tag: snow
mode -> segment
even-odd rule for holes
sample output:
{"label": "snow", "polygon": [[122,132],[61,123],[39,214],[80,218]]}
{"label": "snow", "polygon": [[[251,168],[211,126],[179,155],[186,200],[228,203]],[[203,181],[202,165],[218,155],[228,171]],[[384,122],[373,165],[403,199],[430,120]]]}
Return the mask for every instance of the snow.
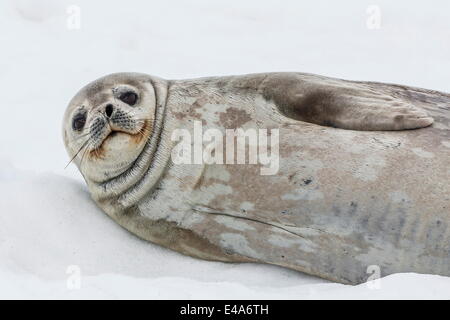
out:
{"label": "snow", "polygon": [[[364,299],[431,298],[450,299],[450,278],[429,275],[399,274],[381,279],[379,285],[345,286],[274,266],[251,264],[230,264],[202,261],[186,257],[141,240],[119,227],[98,209],[90,198],[81,176],[73,165],[64,170],[68,160],[61,138],[61,119],[67,103],[80,87],[93,79],[112,72],[127,71],[143,72],[167,78],[180,78],[273,71],[301,71],[352,79],[382,81],[450,91],[450,33],[449,22],[450,2],[437,0],[432,3],[408,0],[396,1],[379,0],[375,3],[360,0],[334,1],[249,1],[171,1],[3,0],[0,4],[0,34],[2,41],[0,65],[1,109],[2,121],[0,143],[0,298],[143,298],[270,299],[353,298]],[[367,28],[368,7],[375,4],[381,13],[380,29]],[[73,20],[68,20],[75,9],[80,10],[80,29],[73,29]]]}

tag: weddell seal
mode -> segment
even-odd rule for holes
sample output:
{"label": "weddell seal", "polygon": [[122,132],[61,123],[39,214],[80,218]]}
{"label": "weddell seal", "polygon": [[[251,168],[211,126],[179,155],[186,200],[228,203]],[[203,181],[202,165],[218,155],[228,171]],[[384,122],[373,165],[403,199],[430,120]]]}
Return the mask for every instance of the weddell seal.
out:
{"label": "weddell seal", "polygon": [[450,276],[450,95],[434,91],[390,84],[348,81],[301,73],[275,73],[169,81],[143,74],[119,73],[101,78],[85,86],[71,101],[65,113],[63,133],[67,151],[80,170],[97,205],[119,224],[141,238],[188,255],[204,259],[228,262],[258,262],[283,266],[342,283],[357,284],[366,281],[377,268],[382,276],[400,272],[415,272]]}

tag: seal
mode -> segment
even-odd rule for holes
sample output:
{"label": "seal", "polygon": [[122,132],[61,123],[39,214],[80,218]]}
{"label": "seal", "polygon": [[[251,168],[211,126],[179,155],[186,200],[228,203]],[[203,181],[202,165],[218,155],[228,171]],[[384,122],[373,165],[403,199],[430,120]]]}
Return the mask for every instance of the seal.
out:
{"label": "seal", "polygon": [[[450,276],[450,139],[450,95],[435,91],[391,84],[349,81],[302,73],[273,73],[180,80],[166,80],[139,73],[117,73],[98,79],[81,89],[70,102],[64,116],[63,134],[65,146],[72,161],[78,166],[97,205],[119,224],[141,238],[188,255],[204,259],[228,262],[257,262],[279,265],[342,283],[357,284],[366,281],[375,265],[383,276],[399,272],[429,273]],[[229,130],[270,134],[259,142],[256,154],[277,160],[266,174],[262,170],[269,162],[249,162],[237,163],[224,160],[227,143],[239,139],[238,135],[227,141]],[[198,126],[202,129],[200,147],[190,140],[180,148],[180,137],[198,137]],[[201,148],[216,137],[213,149]],[[174,161],[181,151],[183,159],[192,161]],[[208,161],[204,149],[217,161]],[[252,144],[244,139],[244,151]],[[264,141],[272,143],[266,148],[261,148]],[[231,157],[237,153],[233,147]]]}

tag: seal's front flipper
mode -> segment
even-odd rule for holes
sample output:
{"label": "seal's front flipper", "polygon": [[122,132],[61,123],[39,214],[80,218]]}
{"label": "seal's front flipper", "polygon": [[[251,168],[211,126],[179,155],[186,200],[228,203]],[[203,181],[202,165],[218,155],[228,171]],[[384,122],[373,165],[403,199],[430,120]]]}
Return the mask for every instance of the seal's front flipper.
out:
{"label": "seal's front flipper", "polygon": [[426,127],[433,123],[433,119],[422,109],[402,98],[382,89],[378,89],[374,84],[370,85],[362,83],[333,79],[310,75],[292,74],[276,74],[266,79],[261,91],[265,98],[273,100],[283,114],[294,119],[321,125],[353,130],[373,131],[382,130],[397,130],[416,129]]}
{"label": "seal's front flipper", "polygon": [[423,110],[400,98],[396,98],[381,92],[375,92],[362,86],[360,87],[343,88],[337,87],[320,88],[297,96],[298,100],[291,111],[299,120],[346,129],[355,130],[397,130],[416,129],[426,127],[433,123],[433,119]]}

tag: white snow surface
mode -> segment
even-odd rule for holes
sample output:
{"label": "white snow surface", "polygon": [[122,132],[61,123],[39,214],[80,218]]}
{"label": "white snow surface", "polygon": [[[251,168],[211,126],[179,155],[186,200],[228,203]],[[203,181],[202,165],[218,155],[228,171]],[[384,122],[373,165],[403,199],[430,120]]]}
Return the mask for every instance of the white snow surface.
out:
{"label": "white snow surface", "polygon": [[[399,83],[450,92],[450,2],[445,0],[423,1],[402,0],[290,1],[206,1],[173,1],[1,0],[0,5],[0,83],[1,91],[0,164],[0,298],[46,298],[69,299],[87,298],[236,299],[400,299],[450,299],[450,278],[430,275],[400,274],[385,277],[376,285],[345,286],[274,266],[255,264],[231,264],[202,261],[181,255],[139,239],[117,225],[97,208],[75,166],[64,169],[68,161],[61,137],[61,120],[68,101],[86,83],[106,74],[123,71],[143,72],[166,78],[181,78],[277,71],[302,71],[349,79]],[[367,28],[368,7],[378,5],[381,15],[379,30]],[[67,28],[68,7],[75,4],[80,10],[80,29]],[[79,286],[73,286],[74,268],[80,272]]]}

